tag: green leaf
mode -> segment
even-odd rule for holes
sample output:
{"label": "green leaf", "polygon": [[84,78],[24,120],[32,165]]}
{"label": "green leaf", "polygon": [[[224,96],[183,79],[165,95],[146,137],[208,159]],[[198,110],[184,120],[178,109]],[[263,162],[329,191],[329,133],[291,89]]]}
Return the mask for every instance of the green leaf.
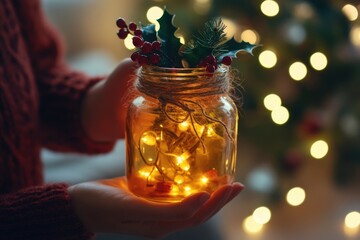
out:
{"label": "green leaf", "polygon": [[173,20],[175,16],[169,13],[165,7],[164,12],[162,16],[157,20],[160,24],[160,28],[158,32],[158,36],[161,42],[161,49],[160,49],[162,56],[161,60],[159,65],[163,67],[182,67],[181,60],[179,54],[179,50],[182,45],[179,38],[175,37],[175,33],[178,28],[173,25]]}
{"label": "green leaf", "polygon": [[258,47],[258,45],[250,44],[249,42],[241,41],[243,42],[238,42],[232,37],[231,39],[220,46],[219,47],[223,52],[217,58],[218,61],[221,62],[222,58],[226,56],[229,56],[233,58],[236,58],[237,53],[241,51],[244,51],[252,55],[253,55],[253,49],[257,47]]}
{"label": "green leaf", "polygon": [[157,37],[155,28],[155,24],[150,24],[146,26],[142,26],[142,36],[144,40],[151,43],[152,42],[157,40]]}
{"label": "green leaf", "polygon": [[207,56],[212,55],[213,49],[213,48],[202,45],[193,41],[191,41],[187,44],[188,50],[183,50],[182,55],[183,59],[187,61],[189,65],[189,67],[197,67],[201,60],[205,59]]}

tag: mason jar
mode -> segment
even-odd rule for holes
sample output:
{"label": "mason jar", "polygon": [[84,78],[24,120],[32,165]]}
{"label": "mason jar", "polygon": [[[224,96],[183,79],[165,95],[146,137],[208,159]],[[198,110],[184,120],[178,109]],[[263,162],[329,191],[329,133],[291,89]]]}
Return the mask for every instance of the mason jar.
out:
{"label": "mason jar", "polygon": [[164,202],[177,202],[194,193],[204,191],[211,193],[221,186],[233,182],[235,173],[237,142],[237,130],[238,114],[236,105],[228,94],[231,82],[231,75],[228,67],[219,67],[215,73],[209,73],[203,68],[165,68],[150,66],[143,66],[139,71],[135,85],[138,93],[128,108],[126,123],[126,146],[127,156],[126,171],[129,189],[136,195],[153,201]]}

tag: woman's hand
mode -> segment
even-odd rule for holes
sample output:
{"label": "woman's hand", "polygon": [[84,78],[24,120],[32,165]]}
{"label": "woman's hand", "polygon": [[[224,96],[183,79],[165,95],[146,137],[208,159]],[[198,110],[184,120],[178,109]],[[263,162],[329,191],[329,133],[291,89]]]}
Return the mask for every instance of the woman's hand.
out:
{"label": "woman's hand", "polygon": [[112,141],[124,137],[125,127],[125,118],[127,109],[126,98],[129,97],[129,89],[133,84],[136,78],[136,72],[138,65],[129,59],[124,59],[118,66],[108,77],[105,81],[100,81],[88,91],[84,99],[82,107],[82,122],[84,130],[90,138],[96,141]]}
{"label": "woman's hand", "polygon": [[133,195],[128,189],[127,182],[125,177],[119,178],[83,183],[69,187],[68,191],[71,197],[77,214],[84,224],[90,231],[99,232],[106,232],[145,236],[146,237],[160,237],[175,231],[194,226],[204,222],[210,218],[215,214],[226,204],[241,192],[244,186],[238,183],[222,186],[210,196],[207,192],[202,192],[189,196],[181,202],[175,203],[161,203],[151,202]]}

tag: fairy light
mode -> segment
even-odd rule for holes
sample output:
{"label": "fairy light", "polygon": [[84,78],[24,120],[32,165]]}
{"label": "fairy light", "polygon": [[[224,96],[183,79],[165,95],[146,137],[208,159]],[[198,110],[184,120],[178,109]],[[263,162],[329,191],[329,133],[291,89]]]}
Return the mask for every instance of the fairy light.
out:
{"label": "fairy light", "polygon": [[259,40],[258,33],[256,31],[249,29],[245,30],[241,33],[241,39],[244,41],[248,42],[252,44],[255,44],[259,42]]}
{"label": "fairy light", "polygon": [[286,199],[288,203],[289,204],[293,206],[297,206],[301,205],[304,201],[306,197],[306,193],[305,193],[304,189],[303,189],[299,187],[295,187],[291,189],[287,192]]}
{"label": "fairy light", "polygon": [[245,232],[252,235],[254,234],[258,234],[262,231],[263,227],[263,224],[260,224],[254,220],[253,216],[248,216],[248,217],[244,219],[243,223],[243,227]]}
{"label": "fairy light", "polygon": [[354,6],[350,4],[345,4],[347,5],[343,6],[342,11],[345,15],[350,21],[355,21],[358,17],[358,13],[359,15],[357,8]]}
{"label": "fairy light", "polygon": [[191,187],[189,186],[185,186],[184,189],[184,194],[187,196],[191,195],[192,193],[193,192]]}
{"label": "fairy light", "polygon": [[162,16],[164,11],[163,10],[163,9],[157,6],[152,6],[154,7],[150,7],[147,12],[146,16],[149,22],[156,24],[157,23],[157,19],[158,19]]}
{"label": "fairy light", "polygon": [[235,23],[231,20],[227,18],[223,18],[223,17],[221,18],[223,22],[226,27],[224,30],[225,33],[227,38],[232,38],[230,37],[234,36],[237,31],[237,27]]}
{"label": "fairy light", "polygon": [[129,34],[124,40],[124,44],[126,48],[130,50],[134,50],[136,48],[133,44],[132,39],[133,38],[132,35]]}
{"label": "fairy light", "polygon": [[176,175],[178,176],[175,176],[174,180],[177,184],[181,184],[184,183],[185,179],[184,176],[180,175]]}
{"label": "fairy light", "polygon": [[321,158],[325,157],[328,152],[328,150],[329,148],[327,143],[323,140],[317,140],[319,141],[315,141],[311,146],[310,151],[311,156],[317,159],[321,159]]}
{"label": "fairy light", "polygon": [[273,17],[277,15],[278,14],[280,9],[278,3],[276,1],[270,0],[265,0],[260,6],[260,8],[263,14],[269,17]]}
{"label": "fairy light", "polygon": [[350,34],[350,38],[352,43],[356,46],[360,47],[360,26],[356,26],[352,28]]}
{"label": "fairy light", "polygon": [[147,132],[146,132],[142,135],[141,140],[144,144],[145,144],[149,146],[153,146],[156,145],[156,136],[154,134]]}
{"label": "fairy light", "polygon": [[312,67],[316,70],[320,71],[326,68],[328,62],[327,58],[324,53],[319,52],[315,52],[317,53],[312,54],[310,58],[310,62]]}
{"label": "fairy light", "polygon": [[139,171],[138,169],[138,174],[142,177],[147,178],[149,177],[152,169],[152,167],[146,166],[147,167],[142,167]]}
{"label": "fairy light", "polygon": [[300,81],[300,80],[304,79],[307,74],[307,67],[301,62],[294,62],[289,68],[289,73],[292,79],[296,81]]}
{"label": "fairy light", "polygon": [[259,61],[262,66],[266,68],[272,68],[276,65],[277,61],[277,57],[275,53],[273,51],[269,50],[266,50],[259,54]]}
{"label": "fairy light", "polygon": [[277,108],[281,106],[282,102],[280,97],[277,95],[272,93],[266,96],[263,101],[265,108],[271,111],[272,111]]}
{"label": "fairy light", "polygon": [[208,127],[207,132],[207,136],[212,137],[213,135],[214,137],[216,133],[215,132],[213,128],[212,127]]}
{"label": "fairy light", "polygon": [[189,123],[185,121],[186,122],[183,122],[179,124],[178,125],[178,129],[181,131],[187,131],[189,127]]}
{"label": "fairy light", "polygon": [[269,222],[271,218],[271,212],[268,207],[263,206],[261,207],[257,207],[259,208],[255,209],[252,215],[253,219],[258,223],[261,224],[265,224]]}
{"label": "fairy light", "polygon": [[271,117],[274,122],[275,123],[279,125],[285,124],[288,120],[290,115],[289,116],[289,112],[286,107],[282,106],[275,108],[271,113]]}
{"label": "fairy light", "polygon": [[203,184],[207,184],[209,180],[207,177],[203,176],[200,180]]}

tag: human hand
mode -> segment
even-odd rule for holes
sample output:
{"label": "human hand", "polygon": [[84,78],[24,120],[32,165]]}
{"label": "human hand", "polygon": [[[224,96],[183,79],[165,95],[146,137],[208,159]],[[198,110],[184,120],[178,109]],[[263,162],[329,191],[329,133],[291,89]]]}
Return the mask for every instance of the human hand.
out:
{"label": "human hand", "polygon": [[100,81],[91,88],[89,89],[84,98],[82,106],[82,124],[85,131],[90,138],[96,141],[112,141],[125,136],[125,118],[127,110],[126,99],[128,97],[129,93],[128,89],[134,82],[136,78],[136,72],[138,65],[129,59],[125,59],[118,65],[105,81]]}
{"label": "human hand", "polygon": [[151,202],[136,196],[128,190],[127,181],[125,177],[83,183],[69,187],[68,190],[75,208],[77,214],[84,224],[90,231],[97,232],[107,232],[134,235],[157,238],[179,230],[197,225],[206,221],[219,211],[223,207],[236,196],[240,193],[244,187],[240,182],[222,186],[210,196],[208,193],[204,192],[197,193],[186,198],[182,202],[174,203],[161,203]]}

